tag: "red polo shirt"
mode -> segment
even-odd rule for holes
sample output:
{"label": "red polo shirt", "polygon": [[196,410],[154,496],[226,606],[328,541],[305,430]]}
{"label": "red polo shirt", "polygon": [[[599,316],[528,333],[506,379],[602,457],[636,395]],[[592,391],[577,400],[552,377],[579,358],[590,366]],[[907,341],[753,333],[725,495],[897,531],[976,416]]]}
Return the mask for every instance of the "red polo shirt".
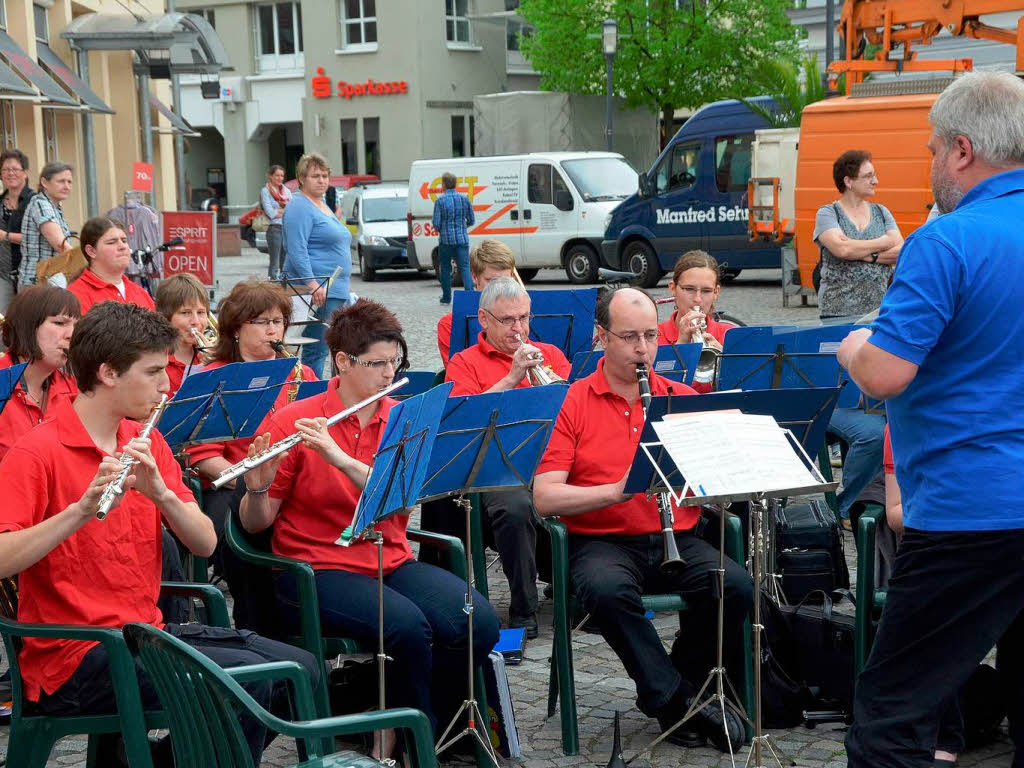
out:
{"label": "red polo shirt", "polygon": [[[676,320],[678,314],[674,311],[669,319],[659,324],[658,328],[659,334],[658,341],[659,345],[666,344],[670,345],[679,343],[679,330]],[[720,344],[724,344],[724,339],[727,332],[736,326],[730,323],[719,322],[707,316],[707,330]],[[703,394],[711,392],[713,388],[711,382],[693,382],[692,387],[698,393]]]}
{"label": "red polo shirt", "polygon": [[199,362],[198,352],[194,355],[192,364],[188,364],[180,362],[171,351],[168,356],[168,363],[166,370],[170,383],[170,389],[168,393],[168,398],[173,397],[180,388],[187,372],[191,375],[207,368]]}
{"label": "red polo shirt", "polygon": [[[604,362],[602,357],[595,372],[571,385],[562,406],[545,453],[536,474],[553,471],[568,471],[567,484],[579,486],[592,486],[618,482],[630,466],[641,436],[644,420],[640,401],[629,403],[609,389],[603,372]],[[630,500],[582,514],[559,518],[571,533],[583,535],[638,535],[655,533],[661,530],[657,501],[637,493]],[[667,395],[671,386],[672,394],[696,394],[693,389],[652,372],[649,379],[653,396]],[[683,531],[693,528],[699,516],[699,507],[674,508],[674,530]]]}
{"label": "red polo shirt", "polygon": [[[39,405],[29,399],[22,383],[19,383],[0,415],[0,460],[4,456],[16,441],[44,420],[44,414]],[[51,374],[46,410],[51,414],[61,402],[72,400],[79,392],[74,378],[59,370]],[[0,356],[0,369],[10,368],[14,363],[7,352]]]}
{"label": "red polo shirt", "polygon": [[[91,519],[32,566],[19,574],[19,621],[33,623],[87,625],[118,628],[133,620],[163,626],[163,618],[157,605],[162,565],[161,517],[156,506],[138,491],[130,490],[105,520]],[[81,498],[106,453],[95,445],[68,399],[53,409],[52,415],[18,442],[0,462],[0,484],[8,498],[18,502],[0,505],[0,532],[24,530],[53,517]],[[37,702],[41,690],[52,694],[70,677],[95,642],[54,639],[26,638],[20,658],[27,699]],[[195,499],[182,482],[181,470],[164,439],[155,429],[151,434],[153,454],[166,484],[184,503]],[[119,448],[141,432],[143,424],[125,418],[118,427],[117,440]]]}
{"label": "red polo shirt", "polygon": [[[187,448],[186,452],[192,466],[205,459],[223,456],[229,463],[234,464],[246,457],[248,448],[252,438],[242,438],[236,440],[221,442],[205,443]],[[274,403],[271,413],[287,405],[292,388],[286,383],[281,389]],[[316,381],[317,377],[308,366],[302,365],[302,381]],[[224,361],[214,361],[205,365],[203,370],[207,371],[222,367],[228,363]],[[209,487],[209,481],[203,476],[203,488]],[[289,381],[293,380],[290,374]]]}
{"label": "red polo shirt", "polygon": [[88,268],[67,287],[80,301],[83,317],[93,305],[106,301],[114,301],[124,303],[134,304],[143,308],[155,311],[155,305],[152,298],[143,288],[126,277],[122,277],[126,295],[122,297],[120,292],[114,284],[104,281]]}
{"label": "red polo shirt", "polygon": [[[480,331],[477,344],[462,351],[449,360],[446,370],[446,381],[456,382],[450,396],[482,394],[488,390],[509,373],[512,361],[512,357],[498,350],[486,340],[484,333]],[[562,379],[567,379],[572,367],[561,350],[553,345],[531,341],[543,354],[545,365],[550,366]],[[524,376],[515,388],[531,386],[528,376]]]}
{"label": "red polo shirt", "polygon": [[437,342],[442,361],[442,366],[446,367],[449,361],[450,354],[452,327],[452,313],[450,312],[440,318],[437,325]]}
{"label": "red polo shirt", "polygon": [[[269,496],[283,501],[273,528],[272,547],[276,554],[309,562],[314,569],[338,569],[377,577],[376,544],[360,540],[347,547],[333,543],[350,523],[361,492],[342,471],[329,466],[316,452],[300,444],[291,450],[279,466]],[[371,465],[394,400],[385,397],[371,420],[362,428],[355,414],[329,427],[330,434],[346,454]],[[330,381],[326,392],[291,404],[268,416],[258,430],[261,434],[270,431],[274,442],[295,432],[295,422],[301,418],[328,417],[345,409],[337,391],[338,381],[336,377]],[[408,515],[392,515],[377,527],[384,533],[384,573],[389,573],[414,557],[405,533]]]}

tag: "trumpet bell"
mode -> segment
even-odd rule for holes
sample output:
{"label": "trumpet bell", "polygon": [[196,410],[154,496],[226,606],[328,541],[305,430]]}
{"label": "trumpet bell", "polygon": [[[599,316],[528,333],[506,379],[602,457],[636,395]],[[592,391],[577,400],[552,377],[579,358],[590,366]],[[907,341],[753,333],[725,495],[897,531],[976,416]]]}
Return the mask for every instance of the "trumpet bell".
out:
{"label": "trumpet bell", "polygon": [[700,383],[713,383],[717,376],[718,367],[720,355],[719,351],[706,345],[702,349],[694,374],[693,381]]}

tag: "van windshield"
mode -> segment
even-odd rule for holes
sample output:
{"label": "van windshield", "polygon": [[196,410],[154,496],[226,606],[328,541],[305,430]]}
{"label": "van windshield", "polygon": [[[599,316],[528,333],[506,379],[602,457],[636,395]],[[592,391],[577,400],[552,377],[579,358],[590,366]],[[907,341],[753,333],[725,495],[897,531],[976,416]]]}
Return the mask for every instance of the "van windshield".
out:
{"label": "van windshield", "polygon": [[390,197],[378,197],[364,198],[362,202],[363,206],[363,221],[367,223],[405,220],[408,208],[406,195]]}
{"label": "van windshield", "polygon": [[563,161],[562,166],[586,202],[592,202],[604,200],[622,200],[636,193],[638,188],[637,172],[624,159],[605,157]]}

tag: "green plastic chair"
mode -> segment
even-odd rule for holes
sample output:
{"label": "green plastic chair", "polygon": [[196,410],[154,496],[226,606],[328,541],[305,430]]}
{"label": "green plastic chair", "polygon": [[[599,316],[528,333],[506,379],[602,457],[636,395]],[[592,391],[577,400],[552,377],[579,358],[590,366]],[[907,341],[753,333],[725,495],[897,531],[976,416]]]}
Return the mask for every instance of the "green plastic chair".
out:
{"label": "green plastic chair", "polygon": [[[554,625],[550,670],[547,717],[552,717],[560,701],[562,745],[564,754],[568,756],[579,754],[579,742],[573,657],[570,621],[581,610],[570,590],[568,546],[568,532],[563,523],[548,517],[543,523],[551,538],[552,554]],[[754,700],[752,655],[749,619],[744,626],[744,652],[745,665],[739,685],[747,712],[752,712]],[[654,594],[642,596],[644,610],[656,612],[682,612],[687,610],[686,600],[679,594]],[[730,514],[727,519],[726,542],[726,554],[737,562],[745,562],[742,526],[739,518]]]}
{"label": "green plastic chair", "polygon": [[[409,743],[418,768],[436,768],[429,722],[424,714],[415,709],[401,709],[322,719],[317,719],[310,683],[304,669],[296,662],[275,662],[228,670],[223,669],[188,645],[160,630],[146,624],[130,623],[123,630],[128,649],[138,655],[151,677],[166,711],[176,765],[210,768],[254,768],[251,755],[240,726],[238,714],[245,711],[271,731],[293,738],[305,747],[306,757],[296,768],[367,768],[384,764],[352,751],[328,752],[334,736],[368,732],[391,728],[404,729],[411,737]],[[282,677],[289,679],[297,722],[283,720],[267,712],[238,683]]]}
{"label": "green plastic chair", "polygon": [[[364,652],[376,653],[376,648],[363,648],[353,638],[322,636],[314,569],[308,562],[280,556],[256,548],[252,538],[242,527],[236,510],[228,519],[225,534],[229,546],[245,561],[289,572],[295,577],[298,592],[300,621],[299,634],[282,638],[284,642],[303,648],[322,661],[344,654]],[[446,569],[461,579],[466,578],[465,549],[457,538],[410,528],[407,532],[408,540],[441,550]],[[477,700],[483,713],[487,712],[486,691],[482,669],[477,672],[475,684]],[[330,713],[327,686],[320,686],[322,695],[318,697],[317,708],[322,717]],[[477,765],[487,765],[487,759],[478,747]]]}
{"label": "green plastic chair", "polygon": [[878,526],[884,515],[883,506],[871,504],[866,506],[858,521],[857,530],[857,559],[855,633],[854,638],[854,682],[858,679],[866,664],[874,638],[876,622],[880,617],[886,601],[887,589],[875,587],[875,544]]}
{"label": "green plastic chair", "polygon": [[[12,715],[6,764],[12,768],[44,768],[56,741],[68,735],[88,734],[87,767],[97,768],[98,735],[121,733],[130,765],[134,768],[152,768],[147,730],[167,727],[167,717],[163,711],[144,711],[141,704],[134,664],[120,631],[110,628],[69,625],[29,624],[15,621],[16,594],[11,580],[3,580],[0,589],[0,631],[10,664],[13,694]],[[107,649],[118,713],[107,715],[54,716],[26,713],[18,655],[24,637],[57,638],[100,642]],[[161,586],[161,594],[198,598],[205,604],[210,623],[224,627],[229,627],[227,608],[223,593],[209,585],[164,582]]]}

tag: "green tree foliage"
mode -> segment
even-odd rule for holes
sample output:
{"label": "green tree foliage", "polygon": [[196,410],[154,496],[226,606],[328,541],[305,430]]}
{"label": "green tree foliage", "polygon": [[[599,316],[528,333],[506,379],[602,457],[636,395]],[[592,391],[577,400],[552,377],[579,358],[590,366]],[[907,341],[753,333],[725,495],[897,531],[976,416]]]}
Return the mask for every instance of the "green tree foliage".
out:
{"label": "green tree foliage", "polygon": [[[781,59],[765,60],[759,65],[748,83],[735,95],[752,110],[765,118],[773,128],[799,127],[803,108],[826,97],[826,92],[817,63],[817,56],[805,56],[801,63],[801,71],[789,60]],[[772,96],[776,104],[775,109],[751,101],[746,97],[764,95]]]}
{"label": "green tree foliage", "polygon": [[601,48],[600,32],[604,18],[616,18],[620,36],[615,64],[614,88],[630,107],[645,106],[660,113],[670,127],[675,108],[694,108],[738,92],[764,62],[795,57],[798,34],[783,11],[791,6],[791,0],[522,0],[518,12],[535,29],[522,37],[522,51],[541,78],[542,89],[598,94],[605,92],[605,64]]}

